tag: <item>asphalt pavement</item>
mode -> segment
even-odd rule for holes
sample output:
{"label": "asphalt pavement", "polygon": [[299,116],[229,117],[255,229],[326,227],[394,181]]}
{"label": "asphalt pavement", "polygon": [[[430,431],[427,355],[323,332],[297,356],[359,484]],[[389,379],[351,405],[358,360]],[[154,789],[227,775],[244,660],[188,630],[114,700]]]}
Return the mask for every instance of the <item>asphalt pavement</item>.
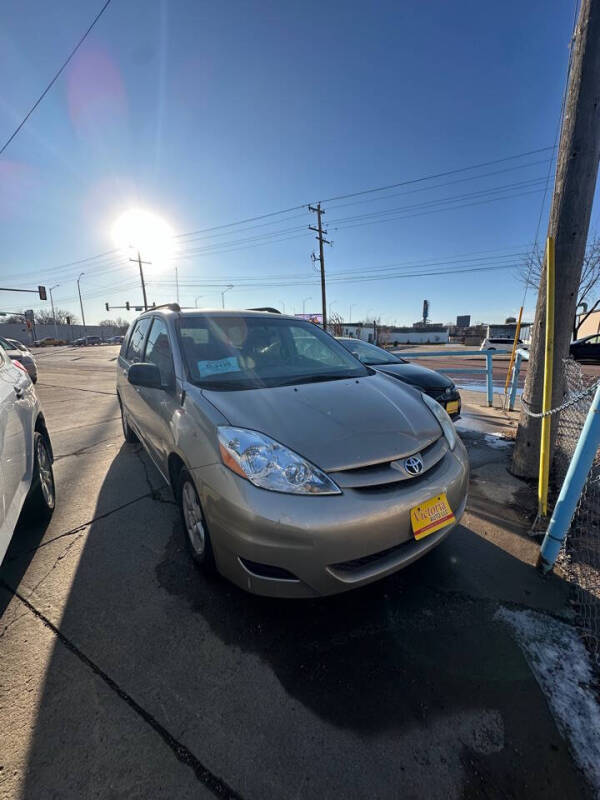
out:
{"label": "asphalt pavement", "polygon": [[529,487],[510,478],[506,470],[510,441],[498,445],[498,433],[511,433],[515,423],[469,402],[459,428],[471,456],[472,478],[468,510],[459,528],[438,548],[411,568],[365,589],[317,601],[278,601],[250,596],[219,578],[208,580],[190,563],[172,495],[140,447],[123,442],[114,384],[116,348],[56,348],[39,354],[39,388],[54,448],[58,506],[47,527],[20,524],[0,571],[0,715],[3,731],[0,752],[0,798],[168,798],[239,797],[245,800],[312,798],[424,798],[587,797],[591,794],[518,642],[498,610],[534,610],[550,620],[569,620],[566,583],[556,575],[543,580],[534,568],[538,545],[527,536]]}

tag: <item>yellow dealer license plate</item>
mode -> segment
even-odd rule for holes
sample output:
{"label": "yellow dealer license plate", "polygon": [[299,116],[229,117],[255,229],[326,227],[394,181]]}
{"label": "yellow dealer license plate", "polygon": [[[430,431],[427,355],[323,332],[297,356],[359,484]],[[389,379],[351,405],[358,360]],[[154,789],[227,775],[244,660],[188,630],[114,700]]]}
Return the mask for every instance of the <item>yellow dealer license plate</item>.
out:
{"label": "yellow dealer license plate", "polygon": [[416,540],[422,539],[430,534],[435,532],[455,521],[455,517],[450,507],[445,492],[411,509],[411,521],[413,533]]}
{"label": "yellow dealer license plate", "polygon": [[446,410],[449,415],[456,414],[459,410],[459,402],[460,401],[457,400],[453,401],[449,401],[446,405]]}

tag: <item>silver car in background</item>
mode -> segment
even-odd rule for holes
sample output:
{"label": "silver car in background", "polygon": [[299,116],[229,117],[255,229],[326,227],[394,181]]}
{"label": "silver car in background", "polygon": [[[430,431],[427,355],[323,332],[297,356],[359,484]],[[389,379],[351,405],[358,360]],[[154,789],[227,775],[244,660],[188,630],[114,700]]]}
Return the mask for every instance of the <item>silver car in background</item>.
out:
{"label": "silver car in background", "polygon": [[303,597],[332,594],[370,583],[412,563],[442,541],[460,519],[466,505],[469,459],[446,411],[428,395],[364,365],[333,338],[312,323],[273,313],[217,311],[182,311],[175,305],[142,314],[132,325],[122,345],[117,368],[117,390],[126,441],[140,440],[177,497],[191,555],[204,568],[214,568],[245,590],[268,596]]}
{"label": "silver car in background", "polygon": [[17,344],[16,340],[10,340],[0,337],[0,345],[10,359],[14,361],[18,361],[26,370],[33,383],[37,382],[38,375],[37,370],[37,365],[35,359],[29,350],[21,343]]}

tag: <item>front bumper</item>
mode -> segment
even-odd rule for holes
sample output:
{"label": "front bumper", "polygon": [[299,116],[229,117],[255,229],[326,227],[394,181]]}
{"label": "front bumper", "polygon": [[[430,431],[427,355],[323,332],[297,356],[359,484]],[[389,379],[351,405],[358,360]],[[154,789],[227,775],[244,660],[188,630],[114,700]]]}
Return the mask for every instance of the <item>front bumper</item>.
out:
{"label": "front bumper", "polygon": [[[224,576],[248,591],[258,594],[282,597],[311,597],[339,593],[380,579],[412,563],[441,542],[460,519],[466,504],[469,468],[465,448],[459,440],[455,449],[424,475],[409,481],[364,489],[344,489],[343,494],[331,496],[295,496],[261,490],[218,463],[192,471],[206,517],[218,569]],[[409,509],[445,491],[457,522],[417,542],[412,535]]]}
{"label": "front bumper", "polygon": [[442,405],[452,419],[456,419],[460,416],[461,410],[461,398],[458,390],[455,386],[451,392],[447,392],[444,390],[426,390],[426,393]]}

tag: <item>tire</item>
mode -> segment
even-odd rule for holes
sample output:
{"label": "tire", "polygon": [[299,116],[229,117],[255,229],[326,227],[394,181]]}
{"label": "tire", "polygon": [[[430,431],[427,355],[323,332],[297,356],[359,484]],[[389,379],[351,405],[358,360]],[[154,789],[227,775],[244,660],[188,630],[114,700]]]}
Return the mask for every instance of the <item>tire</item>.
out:
{"label": "tire", "polygon": [[187,545],[192,558],[197,566],[207,573],[213,574],[216,570],[211,540],[193,479],[187,469],[183,468],[179,474],[177,488],[177,498]]}
{"label": "tire", "polygon": [[34,436],[34,461],[32,483],[27,503],[30,514],[39,520],[48,520],[55,509],[55,486],[50,451],[47,439],[42,433],[35,431]]}
{"label": "tire", "polygon": [[134,443],[138,442],[138,437],[130,427],[125,414],[121,400],[119,398],[119,403],[121,416],[122,426],[124,438],[127,443]]}

